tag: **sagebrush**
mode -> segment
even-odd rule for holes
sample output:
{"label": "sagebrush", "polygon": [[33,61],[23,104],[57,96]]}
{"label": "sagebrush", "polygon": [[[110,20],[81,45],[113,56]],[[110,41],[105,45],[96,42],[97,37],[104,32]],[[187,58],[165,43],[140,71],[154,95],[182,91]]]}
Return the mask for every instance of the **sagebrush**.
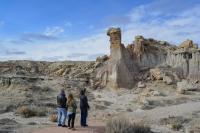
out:
{"label": "sagebrush", "polygon": [[57,122],[57,115],[58,114],[54,113],[50,115],[49,120],[52,122]]}
{"label": "sagebrush", "polygon": [[107,122],[106,129],[106,133],[152,133],[149,126],[144,126],[146,125],[139,123],[141,124],[137,124],[133,123],[135,124],[130,123],[130,121],[123,118],[114,118]]}
{"label": "sagebrush", "polygon": [[18,108],[16,113],[22,116],[23,117],[27,118],[37,116],[46,116],[46,112],[45,108],[40,107],[26,106],[22,106]]}

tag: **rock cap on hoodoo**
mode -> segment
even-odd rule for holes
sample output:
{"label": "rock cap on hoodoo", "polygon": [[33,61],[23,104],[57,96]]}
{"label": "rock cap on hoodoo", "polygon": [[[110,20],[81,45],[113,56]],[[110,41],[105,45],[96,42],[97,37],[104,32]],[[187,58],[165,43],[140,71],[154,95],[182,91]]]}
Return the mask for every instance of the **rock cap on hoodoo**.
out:
{"label": "rock cap on hoodoo", "polygon": [[121,34],[121,29],[120,28],[116,28],[112,27],[108,29],[107,34],[109,36],[112,34],[118,34],[116,33]]}
{"label": "rock cap on hoodoo", "polygon": [[144,40],[144,37],[141,35],[136,35],[135,38],[135,40],[139,40],[140,39]]}

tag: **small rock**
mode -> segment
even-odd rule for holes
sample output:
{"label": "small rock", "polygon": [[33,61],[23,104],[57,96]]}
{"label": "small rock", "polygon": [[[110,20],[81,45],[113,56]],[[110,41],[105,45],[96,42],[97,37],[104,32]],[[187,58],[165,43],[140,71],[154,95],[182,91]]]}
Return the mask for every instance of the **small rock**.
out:
{"label": "small rock", "polygon": [[151,94],[153,96],[160,96],[162,94],[160,92],[156,91],[152,91]]}
{"label": "small rock", "polygon": [[168,85],[174,84],[173,83],[173,79],[169,76],[163,76],[163,81]]}
{"label": "small rock", "polygon": [[138,88],[145,88],[146,86],[146,84],[145,84],[140,81],[139,83],[138,81]]}
{"label": "small rock", "polygon": [[163,74],[159,68],[154,68],[156,69],[150,69],[150,71],[151,79],[153,80],[156,79],[154,80],[159,80],[163,79]]}
{"label": "small rock", "polygon": [[183,94],[187,91],[195,91],[199,88],[198,87],[197,85],[193,83],[188,80],[182,80],[181,82],[177,82],[177,92],[181,94]]}

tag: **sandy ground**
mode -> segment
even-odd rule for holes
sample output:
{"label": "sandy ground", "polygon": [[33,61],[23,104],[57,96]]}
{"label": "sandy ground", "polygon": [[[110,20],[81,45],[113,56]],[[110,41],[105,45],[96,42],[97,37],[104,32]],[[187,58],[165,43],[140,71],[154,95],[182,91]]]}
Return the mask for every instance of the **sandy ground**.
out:
{"label": "sandy ground", "polygon": [[76,133],[104,133],[104,125],[103,123],[95,122],[90,122],[89,124],[90,126],[86,128],[80,127],[79,125],[75,125],[75,130],[73,130],[73,131],[67,128],[59,127],[58,127],[54,125],[52,125],[52,126],[40,129],[35,130],[31,133],[73,133],[71,132]]}
{"label": "sandy ground", "polygon": [[[192,112],[199,111],[200,109],[200,102],[188,102],[190,103],[186,103],[178,105],[174,105],[166,107],[161,107],[150,110],[137,110],[131,113],[126,114],[126,116],[124,117],[130,118],[130,116],[131,116],[133,120],[142,120],[147,122],[148,121],[151,123],[155,123],[153,126],[155,132],[161,132],[165,131],[165,133],[171,133],[173,132],[172,131],[166,128],[157,126],[156,127],[156,122],[160,120],[159,119],[163,118],[167,118],[169,116],[185,116],[191,114]],[[87,128],[81,128],[80,126],[76,126],[76,130],[74,131],[72,131],[66,128],[62,128],[54,126],[50,126],[45,128],[40,129],[36,129],[33,133],[72,133],[70,132],[77,133],[104,133],[104,125],[103,123],[95,122],[90,122],[90,126]],[[173,133],[179,133],[181,132],[175,131]]]}
{"label": "sandy ground", "polygon": [[150,110],[141,110],[139,109],[132,113],[131,115],[135,118],[140,118],[144,120],[147,120],[156,121],[162,118],[165,118],[171,116],[186,116],[192,113],[193,112],[200,111],[200,102],[190,102],[188,103],[184,103],[179,105],[175,105],[164,107],[158,107],[154,109]]}
{"label": "sandy ground", "polygon": [[[86,128],[81,128],[79,125],[80,112],[81,111],[77,110],[76,127],[77,130],[72,132],[77,133],[104,133],[103,129],[106,121],[113,117],[117,117],[123,115],[127,117],[123,117],[129,119],[134,122],[143,122],[148,124],[151,128],[151,129],[157,133],[185,133],[185,129],[192,125],[190,122],[193,122],[196,118],[200,123],[200,92],[191,92],[187,95],[177,95],[173,86],[168,86],[164,84],[157,82],[159,83],[152,83],[147,87],[159,92],[164,95],[154,96],[149,96],[143,95],[147,89],[140,90],[140,92],[129,90],[124,89],[116,90],[102,89],[104,90],[89,90],[88,94],[89,102],[91,108],[89,112],[89,123],[90,127]],[[55,127],[55,123],[49,122],[49,116],[41,117],[22,118],[21,116],[15,114],[15,113],[11,111],[0,114],[0,119],[4,119],[8,118],[15,121],[20,124],[18,129],[16,127],[17,133],[71,133],[72,131],[66,128]],[[162,125],[159,123],[162,118],[169,118],[169,116],[179,116],[190,119],[190,121],[184,123],[183,128],[179,131],[172,131],[168,125]],[[42,102],[55,103],[55,97],[58,91],[53,91],[49,96],[47,100]],[[140,98],[142,95],[149,103],[147,106],[149,105],[154,108],[142,108],[146,106],[145,102],[142,104]],[[56,111],[56,108],[53,110]]]}

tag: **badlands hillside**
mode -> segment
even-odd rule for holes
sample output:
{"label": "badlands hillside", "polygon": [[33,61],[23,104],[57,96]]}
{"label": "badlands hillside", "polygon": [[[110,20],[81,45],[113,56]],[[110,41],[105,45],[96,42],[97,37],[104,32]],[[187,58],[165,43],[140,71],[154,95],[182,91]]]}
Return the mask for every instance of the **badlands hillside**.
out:
{"label": "badlands hillside", "polygon": [[[191,40],[187,40],[178,46],[169,43],[165,41],[159,41],[151,38],[146,39],[142,36],[136,36],[132,43],[128,45],[121,44],[121,30],[118,28],[110,28],[106,34],[110,37],[110,55],[99,57],[94,62],[79,62],[71,61],[55,62],[33,61],[12,61],[0,62],[0,133],[16,132],[25,133],[33,131],[34,129],[57,124],[52,122],[52,118],[56,111],[56,97],[60,89],[64,88],[67,94],[74,93],[78,104],[79,98],[79,90],[86,88],[91,109],[89,113],[89,121],[97,121],[106,124],[109,119],[118,117],[130,120],[133,123],[141,123],[150,127],[152,132],[161,133],[200,133],[200,50],[197,45]],[[76,119],[78,125],[79,119],[79,111]]]}

